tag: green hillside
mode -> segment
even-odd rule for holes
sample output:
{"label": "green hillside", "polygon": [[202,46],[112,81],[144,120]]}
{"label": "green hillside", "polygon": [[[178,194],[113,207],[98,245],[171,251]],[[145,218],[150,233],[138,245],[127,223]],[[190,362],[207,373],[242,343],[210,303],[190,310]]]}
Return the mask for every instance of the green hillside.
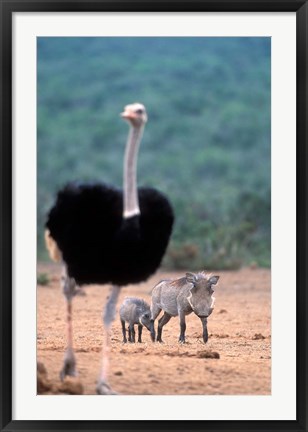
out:
{"label": "green hillside", "polygon": [[263,266],[270,266],[270,42],[269,38],[54,38],[38,38],[38,247],[39,259],[47,259],[43,243],[44,220],[58,189],[68,180],[98,180],[122,186],[122,161],[128,128],[119,115],[125,104],[137,101],[142,102],[147,108],[149,119],[141,146],[138,163],[138,184],[156,187],[168,195],[175,209],[176,222],[171,243],[163,265],[169,268],[233,268],[254,263]]}

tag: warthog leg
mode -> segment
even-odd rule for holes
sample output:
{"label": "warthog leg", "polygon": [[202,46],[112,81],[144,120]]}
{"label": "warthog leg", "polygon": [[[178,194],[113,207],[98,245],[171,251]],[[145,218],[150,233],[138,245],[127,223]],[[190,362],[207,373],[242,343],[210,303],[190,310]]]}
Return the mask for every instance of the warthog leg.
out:
{"label": "warthog leg", "polygon": [[129,342],[134,343],[135,343],[135,331],[134,326],[135,325],[131,324],[129,326]]}
{"label": "warthog leg", "polygon": [[203,340],[205,344],[208,340],[208,336],[207,323],[207,318],[200,318],[202,323],[203,329]]}
{"label": "warthog leg", "polygon": [[143,327],[141,324],[138,324],[138,343],[141,343],[142,341],[142,337],[141,339],[142,335],[142,331]]}
{"label": "warthog leg", "polygon": [[180,319],[180,331],[179,342],[184,343],[185,343],[185,334],[186,328],[185,315],[183,311],[180,311],[179,317]]}
{"label": "warthog leg", "polygon": [[162,329],[164,325],[168,323],[171,318],[171,314],[170,316],[167,312],[164,312],[164,315],[159,319],[158,324],[157,338],[157,342],[161,342],[162,344]]}
{"label": "warthog leg", "polygon": [[121,320],[122,329],[123,339],[123,343],[127,343],[126,333],[125,322],[124,320]]}
{"label": "warthog leg", "polygon": [[155,319],[157,318],[161,311],[161,308],[156,304],[152,301],[151,306],[151,313],[150,328],[150,332],[152,341],[155,342],[155,336],[156,338],[154,323]]}

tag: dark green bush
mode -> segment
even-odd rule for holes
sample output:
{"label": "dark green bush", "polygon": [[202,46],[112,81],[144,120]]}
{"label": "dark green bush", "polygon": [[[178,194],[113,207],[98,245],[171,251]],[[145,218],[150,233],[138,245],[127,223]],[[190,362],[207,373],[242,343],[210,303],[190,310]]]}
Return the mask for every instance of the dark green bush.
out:
{"label": "dark green bush", "polygon": [[37,283],[38,285],[42,285],[44,286],[49,284],[50,282],[50,280],[48,274],[44,273],[39,273],[37,276]]}

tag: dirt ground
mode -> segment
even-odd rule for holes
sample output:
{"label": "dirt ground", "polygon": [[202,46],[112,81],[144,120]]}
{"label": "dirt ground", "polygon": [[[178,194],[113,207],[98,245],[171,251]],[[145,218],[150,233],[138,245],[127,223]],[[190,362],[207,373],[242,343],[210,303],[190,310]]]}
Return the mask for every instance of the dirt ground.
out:
{"label": "dirt ground", "polygon": [[[112,328],[110,359],[110,384],[117,393],[129,395],[265,395],[271,393],[271,301],[270,270],[260,269],[243,269],[239,271],[220,271],[215,273],[221,276],[215,291],[215,308],[208,320],[209,341],[203,344],[201,320],[194,314],[187,316],[186,344],[178,344],[179,328],[178,316],[174,318],[163,328],[163,344],[151,342],[149,332],[144,327],[142,343],[122,344],[122,332],[118,312]],[[66,341],[65,314],[65,302],[59,285],[60,267],[56,265],[39,264],[37,273],[47,273],[50,279],[49,285],[38,286],[37,295],[37,360],[45,365],[48,376],[48,385],[41,392],[51,394],[68,393],[61,385],[59,377]],[[82,384],[84,394],[95,394],[95,385],[101,362],[102,326],[102,309],[109,291],[109,286],[87,286],[85,290],[86,296],[75,296],[73,304],[74,345],[77,359],[79,392]],[[182,277],[186,272],[172,273],[159,272],[145,283],[123,287],[116,311],[126,296],[136,296],[144,299],[150,303],[150,293],[153,286],[161,279]]]}

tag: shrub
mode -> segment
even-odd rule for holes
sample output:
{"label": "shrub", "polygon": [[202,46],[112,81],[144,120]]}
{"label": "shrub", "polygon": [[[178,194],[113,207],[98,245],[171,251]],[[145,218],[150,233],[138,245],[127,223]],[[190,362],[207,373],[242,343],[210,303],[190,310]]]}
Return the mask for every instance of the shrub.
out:
{"label": "shrub", "polygon": [[44,273],[39,273],[37,276],[37,284],[40,285],[44,285],[42,286],[49,285],[50,280],[48,274]]}

